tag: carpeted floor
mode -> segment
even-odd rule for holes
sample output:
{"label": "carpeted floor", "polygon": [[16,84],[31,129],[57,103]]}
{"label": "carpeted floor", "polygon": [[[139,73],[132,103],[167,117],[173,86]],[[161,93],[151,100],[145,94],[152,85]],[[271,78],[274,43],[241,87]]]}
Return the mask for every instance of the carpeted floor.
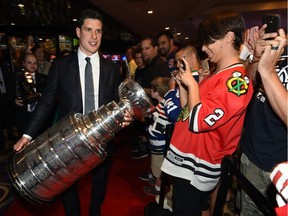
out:
{"label": "carpeted floor", "polygon": [[[106,196],[102,208],[102,216],[139,216],[144,215],[144,207],[149,203],[154,202],[154,197],[146,195],[143,190],[143,186],[149,184],[139,179],[138,175],[143,172],[148,170],[150,163],[150,157],[134,160],[131,157],[131,150],[132,144],[128,135],[131,131],[125,129],[117,135],[115,149],[112,159],[112,163],[110,171]],[[9,156],[13,153],[12,147],[15,142],[9,140],[5,151],[0,152],[0,216],[64,216],[65,214],[60,198],[44,206],[40,206],[34,205],[28,202],[19,195],[17,191],[11,186],[6,169]],[[90,175],[88,174],[79,180],[78,188],[80,196],[82,216],[89,216],[88,212],[90,197]],[[233,210],[224,206],[224,215],[234,215]]]}
{"label": "carpeted floor", "polygon": [[[136,160],[131,159],[130,151],[131,149],[131,143],[127,136],[119,135],[117,138],[118,141],[113,156],[112,166],[110,172],[106,197],[102,209],[102,216],[112,216],[116,215],[123,216],[139,216],[143,215],[143,210],[146,204],[154,201],[154,197],[146,195],[143,191],[143,186],[149,183],[141,181],[138,177],[140,173],[147,170],[149,166],[150,157],[148,157]],[[0,182],[0,189],[4,188],[0,204],[0,215],[9,216],[14,216],[18,215],[25,216],[64,216],[64,210],[61,201],[57,200],[47,206],[37,206],[29,203],[25,200],[18,196],[17,191],[14,194],[7,177],[7,173],[5,173],[5,162],[1,168],[1,177],[4,181]],[[81,203],[82,216],[88,216],[88,212],[90,192],[90,176],[88,174],[79,181],[79,191]],[[7,195],[7,188],[7,187],[9,192]]]}
{"label": "carpeted floor", "polygon": [[[8,209],[9,205],[14,199],[14,190],[9,181],[6,168],[7,160],[7,156],[5,153],[5,156],[0,157],[0,215],[4,215],[5,211]],[[8,152],[4,152],[7,153],[8,155]]]}

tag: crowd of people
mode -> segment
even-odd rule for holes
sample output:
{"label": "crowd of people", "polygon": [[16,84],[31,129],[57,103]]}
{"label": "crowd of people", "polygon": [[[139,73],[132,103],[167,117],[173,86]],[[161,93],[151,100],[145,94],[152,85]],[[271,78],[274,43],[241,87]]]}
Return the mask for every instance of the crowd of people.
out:
{"label": "crowd of people", "polygon": [[[146,194],[155,196],[158,201],[162,182],[161,177],[163,173],[169,174],[169,184],[166,196],[166,207],[174,216],[203,215],[212,215],[221,175],[221,161],[227,155],[242,155],[239,164],[241,173],[270,201],[279,215],[287,214],[287,189],[283,181],[287,181],[288,171],[281,164],[287,164],[287,127],[288,123],[287,92],[287,36],[282,28],[278,32],[264,33],[268,25],[246,29],[244,20],[238,12],[226,11],[209,15],[199,25],[199,43],[175,44],[172,32],[168,30],[159,32],[155,37],[149,36],[143,37],[139,43],[126,49],[127,64],[125,69],[103,57],[100,52],[100,48],[103,31],[103,19],[99,12],[88,9],[82,12],[75,31],[79,40],[79,50],[55,59],[52,64],[44,58],[43,48],[36,45],[32,46],[32,39],[28,36],[26,52],[23,56],[23,66],[16,76],[13,85],[8,79],[4,68],[0,68],[1,109],[0,116],[0,152],[4,147],[3,129],[11,130],[11,121],[7,120],[8,106],[14,106],[19,139],[13,147],[15,151],[20,151],[34,138],[53,123],[72,112],[76,112],[86,114],[112,101],[118,101],[118,87],[123,77],[133,79],[141,86],[156,107],[156,111],[146,118],[134,119],[132,126],[133,113],[126,112],[124,125],[135,132],[127,135],[132,141],[132,159],[140,159],[150,155],[151,165],[138,176],[141,179],[150,183],[142,189]],[[101,205],[104,199],[109,168],[113,147],[113,140],[107,144],[108,157],[103,163],[92,170],[92,187],[89,215],[101,215]],[[254,202],[243,189],[234,193],[236,214],[247,216],[264,215]],[[80,202],[76,183],[61,195],[66,215],[81,215]],[[277,171],[287,178],[282,181],[282,189],[273,185]],[[87,66],[92,70],[92,93],[88,95],[91,86],[86,78]],[[171,133],[171,141],[167,143],[167,125],[174,127]],[[276,193],[277,201],[282,199],[281,206],[276,206]],[[7,105],[2,107],[2,101]],[[277,165],[277,170],[272,172]]]}

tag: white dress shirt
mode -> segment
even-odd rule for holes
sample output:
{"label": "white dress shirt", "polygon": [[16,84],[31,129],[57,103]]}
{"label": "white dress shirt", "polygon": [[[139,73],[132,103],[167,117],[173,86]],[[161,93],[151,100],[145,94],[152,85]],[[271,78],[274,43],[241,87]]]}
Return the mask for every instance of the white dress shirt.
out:
{"label": "white dress shirt", "polygon": [[85,101],[84,103],[85,95],[85,69],[87,62],[85,59],[86,57],[90,57],[91,58],[92,72],[94,89],[94,93],[95,109],[97,110],[99,106],[99,87],[100,67],[100,60],[99,53],[97,52],[91,56],[88,56],[83,53],[79,48],[78,51],[78,56],[80,75],[81,88],[82,92],[82,97],[83,111],[84,113],[85,107]]}

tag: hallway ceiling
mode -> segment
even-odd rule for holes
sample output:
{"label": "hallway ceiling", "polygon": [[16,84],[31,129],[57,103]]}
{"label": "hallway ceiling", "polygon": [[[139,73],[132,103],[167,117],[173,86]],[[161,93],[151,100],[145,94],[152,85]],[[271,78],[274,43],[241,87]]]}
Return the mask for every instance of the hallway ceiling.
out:
{"label": "hallway ceiling", "polygon": [[[238,11],[244,16],[247,28],[256,25],[261,25],[263,15],[267,13],[279,13],[282,17],[282,26],[287,26],[287,1],[277,0],[279,1],[271,0],[194,0],[161,0],[120,0],[114,1],[110,0],[88,0],[102,11],[111,16],[117,20],[140,37],[147,35],[156,35],[159,30],[169,27],[175,31],[175,33],[181,33],[182,34],[177,38],[182,39],[193,36],[204,15],[208,14],[212,12],[227,9],[232,9]],[[153,14],[146,14],[149,9],[154,10]]]}

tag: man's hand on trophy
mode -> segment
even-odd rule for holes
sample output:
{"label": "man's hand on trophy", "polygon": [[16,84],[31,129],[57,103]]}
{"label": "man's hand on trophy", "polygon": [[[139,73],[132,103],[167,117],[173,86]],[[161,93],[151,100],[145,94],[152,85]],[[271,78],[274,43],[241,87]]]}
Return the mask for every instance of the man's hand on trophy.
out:
{"label": "man's hand on trophy", "polygon": [[133,114],[135,113],[130,113],[131,111],[130,112],[126,110],[124,116],[124,120],[126,121],[122,122],[122,127],[126,127],[126,126],[130,125],[130,124],[133,120]]}
{"label": "man's hand on trophy", "polygon": [[22,137],[18,140],[16,144],[14,144],[13,149],[18,152],[19,151],[25,148],[25,146],[29,144],[30,140],[29,138],[22,136],[24,137]]}

